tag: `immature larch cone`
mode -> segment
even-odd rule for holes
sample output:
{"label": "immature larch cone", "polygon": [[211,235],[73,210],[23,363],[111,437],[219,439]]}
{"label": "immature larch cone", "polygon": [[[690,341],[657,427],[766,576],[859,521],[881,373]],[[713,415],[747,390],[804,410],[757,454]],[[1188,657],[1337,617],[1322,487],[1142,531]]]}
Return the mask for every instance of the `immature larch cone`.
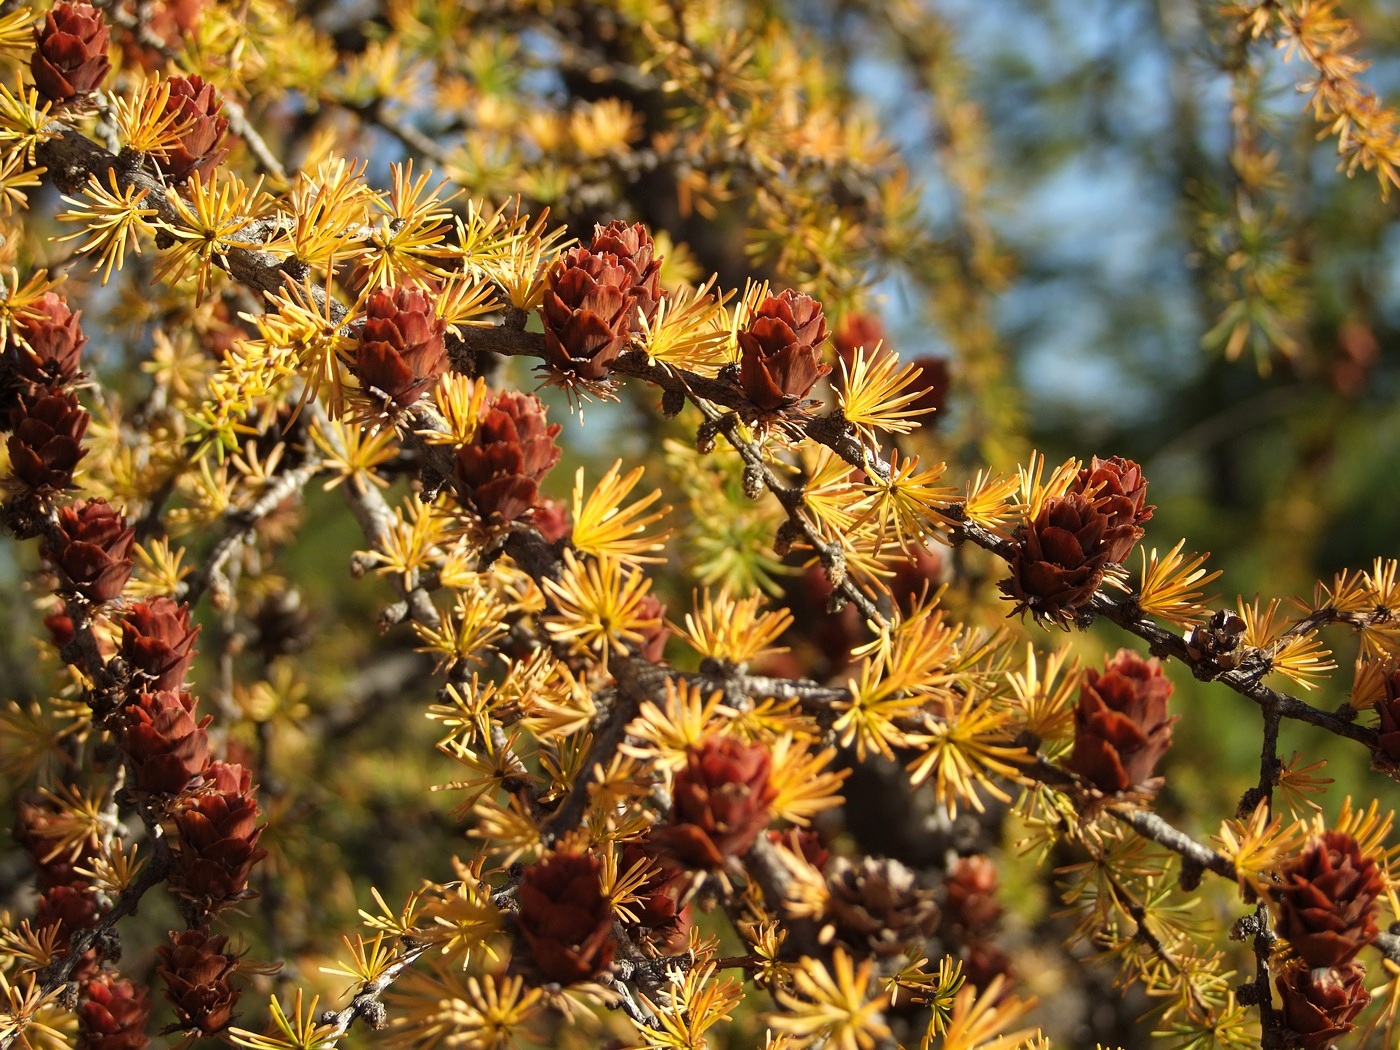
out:
{"label": "immature larch cone", "polygon": [[146,1028],[151,1009],[151,1003],[144,992],[125,979],[116,979],[111,973],[103,971],[81,985],[82,1000],[78,1008],[79,1028],[78,1046],[83,1050],[141,1050],[149,1041]]}
{"label": "immature larch cone", "polygon": [[582,247],[569,250],[550,270],[547,289],[540,307],[545,337],[546,360],[556,371],[595,383],[606,377],[614,360],[629,341],[635,298],[632,291],[633,273],[611,252],[595,253]]}
{"label": "immature larch cone", "polygon": [[464,502],[489,524],[505,524],[522,518],[539,500],[538,483],[558,461],[561,451],[555,441],[561,426],[548,424],[544,406],[534,395],[507,390],[497,394],[484,411],[472,441],[457,449],[455,475],[458,490]]}
{"label": "immature larch cone", "polygon": [[73,487],[74,469],[87,452],[82,443],[90,418],[71,391],[33,398],[21,397],[17,406],[10,411],[8,418],[12,432],[6,440],[12,478],[24,489],[37,496],[48,496]]}
{"label": "immature larch cone", "polygon": [[597,224],[590,251],[596,255],[610,252],[628,275],[628,292],[632,301],[629,322],[633,331],[639,330],[641,321],[653,322],[662,296],[660,284],[661,258],[656,256],[654,243],[647,229],[640,223],[629,225],[616,219],[605,227]]}
{"label": "immature larch cone", "polygon": [[86,2],[72,3],[60,0],[46,16],[42,28],[35,29],[35,50],[31,58],[31,69],[35,86],[45,99],[58,103],[89,94],[101,86],[110,69],[108,50],[110,31],[101,11]]}
{"label": "immature larch cone", "polygon": [[257,845],[265,825],[258,825],[260,812],[248,769],[233,763],[214,762],[206,770],[202,789],[191,795],[174,816],[179,840],[176,871],[171,880],[178,892],[210,909],[246,898],[248,879],[253,865],[268,854]]}
{"label": "immature larch cone", "polygon": [[360,335],[353,371],[367,389],[399,410],[407,409],[435,384],[447,368],[444,320],[436,314],[431,297],[420,288],[405,287],[371,293],[366,302],[366,316]]}
{"label": "immature larch cone", "polygon": [[1068,491],[1089,496],[1097,507],[1108,519],[1103,543],[1110,563],[1122,563],[1145,531],[1140,526],[1152,517],[1155,507],[1144,502],[1147,484],[1137,463],[1117,456],[1104,460],[1094,457],[1089,467],[1082,469]]}
{"label": "immature larch cone", "polygon": [[796,405],[809,394],[816,382],[831,371],[831,367],[821,363],[819,347],[828,336],[821,303],[811,297],[789,289],[779,295],[766,298],[746,328],[737,334],[741,355],[739,381],[746,397],[762,411],[771,412]]}
{"label": "immature larch cone", "polygon": [[1377,727],[1378,741],[1377,751],[1392,763],[1400,763],[1400,669],[1389,672],[1384,681],[1382,695],[1376,699],[1374,706],[1380,722]]}
{"label": "immature larch cone", "polygon": [[740,856],[748,850],[772,818],[771,806],[777,792],[769,782],[771,756],[765,748],[728,736],[712,736],[687,753],[686,765],[676,774],[672,791],[672,815],[670,823],[656,830],[655,836],[679,862],[695,868],[710,869],[722,867],[726,858]]}
{"label": "immature larch cone", "polygon": [[1173,688],[1157,659],[1145,660],[1129,650],[1119,650],[1102,671],[1088,669],[1075,713],[1075,742],[1068,767],[1095,787],[1108,794],[1145,788],[1159,759],[1170,746],[1174,717],[1167,716],[1167,703]]}
{"label": "immature larch cone", "polygon": [[1306,1050],[1327,1050],[1338,1038],[1355,1029],[1352,1019],[1370,1003],[1371,997],[1365,986],[1365,968],[1356,962],[1336,968],[1311,969],[1304,960],[1294,960],[1277,977],[1275,983],[1282,1000],[1283,1024],[1293,1033],[1297,1045]]}
{"label": "immature larch cone", "polygon": [[135,536],[134,529],[127,527],[125,517],[100,498],[89,501],[79,501],[58,510],[58,522],[63,541],[56,547],[46,544],[45,553],[60,571],[72,588],[92,602],[99,603],[109,601],[119,596],[131,573],[132,563],[130,552]]}
{"label": "immature larch cone", "polygon": [[600,886],[600,862],[595,858],[561,851],[526,869],[517,888],[517,927],[527,943],[534,966],[546,980],[568,985],[594,977],[610,964],[617,946],[612,935],[614,916]]}
{"label": "immature larch cone", "polygon": [[122,635],[121,654],[131,669],[142,676],[142,686],[151,691],[178,689],[182,685],[195,653],[193,646],[200,627],[191,627],[189,607],[166,597],[158,597],[148,602],[133,603],[121,617]]}
{"label": "immature larch cone", "polygon": [[168,149],[165,155],[152,158],[156,165],[169,180],[177,184],[185,182],[197,172],[205,179],[224,159],[229,151],[222,144],[229,122],[221,113],[222,104],[213,85],[196,75],[170,77],[170,92],[165,109],[166,114],[175,114],[176,124],[188,124],[187,129],[180,135],[178,144]]}
{"label": "immature larch cone", "polygon": [[1080,493],[1046,499],[1035,519],[1019,530],[1011,564],[1011,577],[1000,585],[1002,592],[1017,602],[1016,610],[1029,609],[1035,616],[1062,623],[1071,619],[1075,610],[1088,603],[1102,581],[1110,552],[1107,543],[1110,518],[1091,498]]}
{"label": "immature larch cone", "polygon": [[1269,889],[1278,915],[1278,932],[1311,968],[1336,967],[1354,959],[1361,949],[1375,940],[1379,930],[1375,920],[1379,895],[1384,891],[1384,880],[1374,860],[1361,852],[1356,840],[1343,832],[1327,831],[1317,838],[1281,872],[1281,884]]}
{"label": "immature larch cone", "polygon": [[136,702],[125,707],[123,713],[125,728],[121,745],[128,757],[135,785],[138,790],[173,795],[184,791],[209,765],[208,737],[205,729],[211,718],[198,721],[195,715],[196,699],[187,692],[161,691],[139,693]]}
{"label": "immature larch cone", "polygon": [[21,396],[32,398],[59,392],[79,378],[82,348],[87,342],[79,323],[79,315],[71,312],[63,298],[49,291],[25,313],[13,320],[4,350],[0,355],[0,417],[5,416],[18,405]]}
{"label": "immature larch cone", "polygon": [[200,930],[190,929],[170,934],[171,944],[157,947],[158,962],[157,969],[166,986],[165,998],[173,1005],[178,1024],[183,1030],[209,1036],[222,1031],[230,1022],[241,990],[232,982],[238,970],[240,956],[228,950],[228,938],[222,935],[212,936]]}

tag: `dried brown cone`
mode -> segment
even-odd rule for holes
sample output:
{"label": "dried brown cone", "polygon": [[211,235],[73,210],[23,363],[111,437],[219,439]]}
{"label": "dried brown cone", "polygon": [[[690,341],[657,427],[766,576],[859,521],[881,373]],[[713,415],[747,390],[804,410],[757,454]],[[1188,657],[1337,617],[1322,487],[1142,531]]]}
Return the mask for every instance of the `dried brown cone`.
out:
{"label": "dried brown cone", "polygon": [[565,984],[587,980],[600,974],[610,963],[617,947],[612,932],[614,918],[611,907],[601,890],[599,861],[593,857],[561,851],[526,869],[517,888],[517,928],[526,941],[535,968],[545,980]]}
{"label": "dried brown cone", "polygon": [[546,361],[556,371],[589,382],[604,380],[614,360],[628,342],[635,298],[632,292],[632,273],[610,252],[597,253],[575,247],[551,268],[540,310],[545,335]]}
{"label": "dried brown cone", "polygon": [[1001,591],[1016,602],[1016,612],[1028,609],[1038,618],[1064,623],[1071,621],[1075,610],[1088,603],[1101,583],[1110,552],[1105,544],[1110,519],[1087,495],[1071,494],[1046,500],[1036,518],[1019,529],[1011,564],[1011,577],[1000,584]]}
{"label": "dried brown cone", "polygon": [[72,391],[34,397],[21,397],[17,406],[10,411],[8,418],[11,431],[7,441],[12,481],[10,487],[26,495],[44,498],[74,487],[73,476],[77,465],[87,453],[82,443],[90,418]]}
{"label": "dried brown cone", "polygon": [[1115,455],[1105,461],[1094,456],[1089,467],[1081,469],[1069,491],[1089,496],[1108,519],[1104,542],[1109,563],[1122,563],[1143,534],[1142,524],[1152,517],[1155,506],[1144,503],[1147,484],[1137,463]]}
{"label": "dried brown cone", "polygon": [[915,873],[895,859],[864,857],[855,863],[841,856],[833,861],[827,877],[829,892],[827,919],[834,927],[837,938],[858,953],[889,957],[900,954],[912,948],[922,948],[938,928],[940,913],[932,892],[917,885]]}
{"label": "dried brown cone", "polygon": [[81,985],[82,998],[78,1009],[79,1031],[77,1046],[80,1050],[141,1050],[150,1041],[145,1031],[152,1006],[144,991],[106,971],[102,971]]}
{"label": "dried brown cone", "polygon": [[124,730],[121,747],[128,757],[134,785],[138,790],[171,795],[184,791],[209,766],[209,745],[205,728],[211,720],[196,721],[195,712],[196,699],[187,692],[161,691],[140,693],[136,702],[123,709]]}
{"label": "dried brown cone", "polygon": [[194,643],[200,629],[197,625],[191,628],[189,606],[166,597],[157,597],[151,601],[131,604],[121,618],[122,635],[121,654],[132,671],[142,676],[142,687],[151,691],[180,689],[195,655]]}
{"label": "dried brown cone", "polygon": [[1167,716],[1167,704],[1174,688],[1157,659],[1145,660],[1130,650],[1121,650],[1107,661],[1103,672],[1091,668],[1086,673],[1075,714],[1075,739],[1068,767],[1104,794],[1150,790],[1154,767],[1171,744],[1172,726],[1176,718]]}
{"label": "dried brown cone", "polygon": [[1278,919],[1277,931],[1311,968],[1336,967],[1353,960],[1362,948],[1374,941],[1379,931],[1375,919],[1379,895],[1384,891],[1384,879],[1374,859],[1362,853],[1354,837],[1341,832],[1327,831],[1317,838],[1281,872],[1281,883],[1269,889]]}
{"label": "dried brown cone", "polygon": [[770,783],[771,756],[765,748],[728,736],[711,736],[687,753],[686,764],[675,776],[672,792],[672,812],[669,824],[655,830],[654,836],[680,864],[699,869],[721,868],[728,858],[740,856],[750,848],[772,818],[771,806],[777,791]]}
{"label": "dried brown cone", "polygon": [[538,483],[558,461],[561,451],[555,441],[561,427],[548,424],[544,405],[533,395],[507,390],[497,394],[483,413],[472,441],[458,449],[455,462],[455,478],[462,501],[488,524],[499,525],[522,519],[539,500]]}
{"label": "dried brown cone", "polygon": [[102,603],[118,597],[130,576],[132,565],[130,553],[135,537],[134,529],[127,527],[125,516],[100,499],[76,502],[58,510],[59,536],[45,545],[45,554],[61,573],[68,586],[94,603]]}
{"label": "dried brown cone", "polygon": [[611,253],[628,274],[628,291],[632,300],[629,322],[633,330],[640,329],[640,321],[653,322],[663,293],[660,284],[661,258],[656,256],[654,242],[646,227],[640,223],[629,225],[618,219],[606,226],[596,225],[590,250],[595,255]]}
{"label": "dried brown cone", "polygon": [[746,328],[736,334],[741,352],[739,383],[746,397],[763,412],[768,413],[795,406],[808,395],[817,381],[831,371],[831,366],[820,363],[820,348],[828,335],[821,303],[811,297],[788,289],[779,295],[766,298]]}
{"label": "dried brown cone", "polygon": [[252,867],[268,853],[257,845],[265,826],[257,824],[260,814],[248,769],[236,764],[215,762],[205,772],[203,788],[189,797],[174,815],[179,843],[176,868],[171,882],[178,893],[209,911],[252,896],[246,888]]}
{"label": "dried brown cone", "polygon": [[353,370],[367,390],[384,402],[385,410],[395,414],[412,406],[446,372],[445,321],[436,314],[432,300],[425,291],[411,286],[371,293],[366,302],[366,317],[360,333]]}
{"label": "dried brown cone", "polygon": [[86,2],[72,3],[60,0],[45,17],[43,27],[35,29],[35,48],[30,64],[35,86],[44,99],[59,103],[90,94],[102,84],[110,69],[108,50],[110,31],[101,11]]}
{"label": "dried brown cone", "polygon": [[241,990],[234,982],[242,955],[228,950],[228,937],[212,936],[201,930],[191,929],[179,932],[171,931],[171,944],[157,947],[157,971],[165,985],[165,998],[173,1005],[178,1025],[182,1030],[208,1037],[223,1031],[231,1021]]}
{"label": "dried brown cone", "polygon": [[81,351],[87,340],[80,327],[78,314],[71,313],[64,299],[55,293],[48,292],[12,323],[4,350],[0,355],[0,417],[7,417],[19,404],[21,396],[33,398],[49,393],[57,393],[80,378]]}
{"label": "dried brown cone", "polygon": [[1294,960],[1277,977],[1275,983],[1282,1000],[1282,1017],[1284,1025],[1293,1034],[1295,1045],[1306,1050],[1326,1050],[1338,1038],[1355,1029],[1352,1019],[1371,1002],[1371,997],[1365,987],[1365,968],[1356,962],[1336,968],[1310,969],[1304,960]]}
{"label": "dried brown cone", "polygon": [[222,104],[213,85],[196,75],[171,77],[168,82],[171,87],[164,113],[175,115],[176,126],[185,126],[177,145],[166,149],[165,155],[152,158],[158,169],[173,183],[183,183],[197,172],[204,178],[223,161],[229,151],[222,144],[229,122],[221,113]]}

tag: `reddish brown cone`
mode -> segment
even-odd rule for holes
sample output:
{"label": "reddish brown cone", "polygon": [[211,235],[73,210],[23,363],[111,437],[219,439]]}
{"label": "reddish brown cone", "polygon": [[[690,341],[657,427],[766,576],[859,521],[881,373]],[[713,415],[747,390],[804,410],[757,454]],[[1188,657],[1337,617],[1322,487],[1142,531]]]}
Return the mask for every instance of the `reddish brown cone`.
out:
{"label": "reddish brown cone", "polygon": [[57,944],[66,949],[75,933],[94,927],[108,909],[101,904],[86,885],[56,885],[45,891],[38,901],[34,923],[35,930],[56,924],[59,928]]}
{"label": "reddish brown cone", "polygon": [[205,788],[193,796],[176,812],[175,821],[180,844],[177,856],[177,871],[171,880],[181,894],[210,908],[245,898],[250,869],[268,853],[256,846],[265,826],[258,824],[260,812],[251,783],[251,773],[240,765],[214,762],[205,773]]}
{"label": "reddish brown cone", "polygon": [[151,691],[180,689],[195,654],[193,646],[200,628],[190,626],[190,614],[188,606],[167,597],[158,597],[147,603],[133,603],[121,618],[122,633],[121,654],[131,669],[143,676],[143,687]]}
{"label": "reddish brown cone", "polygon": [[1156,659],[1145,660],[1129,650],[1119,650],[1102,671],[1088,669],[1075,713],[1075,740],[1068,767],[1101,791],[1110,794],[1147,787],[1156,764],[1169,747],[1175,718],[1167,716],[1167,703],[1173,688]]}
{"label": "reddish brown cone", "polygon": [[787,290],[780,295],[767,297],[745,330],[737,334],[741,352],[740,384],[747,398],[761,410],[771,412],[795,405],[808,395],[817,381],[831,371],[830,365],[821,364],[819,348],[828,335],[821,303],[807,295]]}
{"label": "reddish brown cone", "polygon": [[546,360],[556,370],[589,381],[603,380],[609,372],[611,365],[628,341],[635,298],[632,292],[632,273],[612,252],[594,253],[582,247],[571,250],[551,268],[540,312],[545,332]]}
{"label": "reddish brown cone", "polygon": [[1061,622],[1071,620],[1075,609],[1087,604],[1101,583],[1109,552],[1105,543],[1110,519],[1090,498],[1081,494],[1070,494],[1063,497],[1047,499],[1035,519],[1020,530],[1011,564],[1012,576],[1000,584],[1001,591],[1017,603],[1015,612],[1028,608],[1036,617]]}
{"label": "reddish brown cone", "polygon": [[177,145],[167,150],[165,157],[155,156],[153,160],[161,172],[171,181],[178,184],[186,181],[197,172],[204,178],[227,157],[228,149],[221,145],[229,122],[221,113],[222,105],[213,86],[197,75],[170,77],[170,94],[165,107],[165,114],[175,114],[177,125],[188,125]]}
{"label": "reddish brown cone", "polygon": [[195,778],[204,772],[209,763],[209,751],[206,727],[211,719],[196,721],[194,712],[196,701],[188,692],[163,690],[139,694],[137,702],[124,708],[125,730],[121,746],[128,756],[136,788],[143,791],[175,795],[185,790]]}
{"label": "reddish brown cone", "polygon": [[561,428],[557,425],[548,425],[544,405],[533,395],[507,390],[499,393],[484,412],[472,441],[458,449],[455,464],[457,487],[464,503],[489,523],[502,524],[521,519],[539,500],[538,483],[558,461],[561,452],[554,440]]}
{"label": "reddish brown cone", "polygon": [[49,291],[13,322],[4,352],[0,356],[0,415],[6,416],[17,406],[22,395],[33,398],[49,393],[56,393],[75,381],[80,375],[81,351],[87,340],[81,330],[78,314],[73,314],[61,296]]}
{"label": "reddish brown cone", "polygon": [[1383,694],[1376,701],[1374,706],[1379,718],[1377,751],[1393,763],[1400,763],[1400,669],[1395,669],[1386,676],[1383,686]]}
{"label": "reddish brown cone", "polygon": [[233,981],[238,971],[240,956],[228,950],[228,937],[212,936],[202,931],[192,929],[170,934],[172,944],[159,946],[156,950],[159,959],[157,970],[166,987],[165,998],[173,1005],[178,1025],[185,1031],[211,1036],[225,1029],[230,1022],[241,991]]}
{"label": "reddish brown cone", "polygon": [[653,322],[662,294],[660,283],[661,258],[655,256],[655,247],[651,235],[641,223],[629,225],[618,219],[605,226],[596,225],[590,251],[595,255],[611,253],[626,272],[632,304],[629,320],[632,330],[639,330],[641,320]]}
{"label": "reddish brown cone", "polygon": [[145,993],[126,980],[120,980],[108,972],[101,972],[81,985],[83,999],[78,1009],[79,1025],[78,1050],[141,1050],[149,1041],[145,1030],[152,1006]]}
{"label": "reddish brown cone", "polygon": [[35,496],[47,496],[73,487],[73,471],[86,453],[82,441],[90,418],[71,391],[33,398],[21,397],[18,406],[9,412],[10,435],[7,442],[12,478]]}
{"label": "reddish brown cone", "polygon": [[44,98],[57,103],[88,94],[100,87],[109,72],[110,64],[107,54],[110,32],[102,13],[87,2],[72,3],[60,0],[47,15],[43,27],[35,30],[35,50],[31,58],[31,70],[36,88]]}
{"label": "reddish brown cone", "polygon": [[1378,898],[1384,889],[1383,878],[1374,860],[1363,854],[1354,838],[1342,832],[1326,831],[1282,871],[1282,883],[1270,891],[1278,916],[1278,932],[1311,968],[1336,967],[1353,960],[1362,948],[1374,941],[1379,931],[1375,919]]}
{"label": "reddish brown cone", "polygon": [[517,927],[527,943],[535,966],[545,980],[567,985],[597,976],[611,961],[617,946],[612,936],[613,914],[600,886],[600,863],[596,858],[569,853],[557,853],[526,869],[517,888]]}
{"label": "reddish brown cone", "polygon": [[433,304],[427,293],[417,288],[405,287],[372,293],[366,303],[366,318],[362,327],[353,370],[365,387],[399,410],[411,407],[446,371],[445,322],[435,312]]}
{"label": "reddish brown cone", "polygon": [[686,765],[675,775],[671,823],[655,831],[656,838],[679,862],[695,868],[711,869],[721,867],[727,858],[745,854],[772,818],[771,806],[777,792],[768,781],[772,761],[766,748],[728,736],[712,736],[687,753]]}
{"label": "reddish brown cone", "polygon": [[1355,1028],[1352,1019],[1371,1002],[1371,997],[1365,987],[1365,968],[1353,962],[1336,969],[1310,969],[1303,960],[1295,960],[1280,973],[1275,982],[1282,999],[1283,1023],[1296,1037],[1296,1045],[1306,1050],[1326,1050],[1338,1038]]}
{"label": "reddish brown cone", "polygon": [[1108,562],[1116,564],[1122,562],[1143,534],[1142,524],[1152,517],[1155,506],[1145,504],[1146,482],[1138,465],[1133,461],[1116,456],[1104,460],[1094,457],[1089,467],[1082,469],[1069,491],[1089,496],[1097,507],[1108,519],[1104,540]]}
{"label": "reddish brown cone", "polygon": [[686,935],[691,925],[689,906],[681,907],[679,902],[684,871],[668,864],[654,853],[649,842],[630,842],[623,845],[619,861],[619,870],[625,873],[642,861],[661,862],[636,890],[637,901],[628,907],[636,917],[635,927],[656,948],[664,952],[677,952],[684,949]]}
{"label": "reddish brown cone", "polygon": [[125,517],[100,498],[89,501],[80,501],[60,509],[57,516],[61,537],[56,548],[46,547],[46,555],[60,571],[72,588],[92,602],[101,603],[117,598],[130,575],[132,564],[130,553],[135,534],[134,529],[127,527]]}

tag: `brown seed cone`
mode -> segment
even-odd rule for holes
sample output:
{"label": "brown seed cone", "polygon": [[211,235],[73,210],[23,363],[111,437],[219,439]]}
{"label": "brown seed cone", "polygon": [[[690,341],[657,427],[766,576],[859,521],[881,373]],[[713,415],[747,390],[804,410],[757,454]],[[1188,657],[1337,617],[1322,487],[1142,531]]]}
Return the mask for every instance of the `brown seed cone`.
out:
{"label": "brown seed cone", "polygon": [[81,444],[90,418],[72,391],[29,398],[21,396],[18,404],[8,415],[11,432],[7,442],[12,477],[21,488],[36,496],[46,497],[73,487],[73,472],[87,451]]}
{"label": "brown seed cone", "polygon": [[1355,1028],[1352,1019],[1371,1002],[1371,997],[1365,987],[1365,968],[1355,962],[1331,969],[1310,969],[1304,960],[1294,960],[1277,977],[1275,983],[1282,999],[1283,1021],[1303,1050],[1326,1050],[1338,1038]]}
{"label": "brown seed cone", "polygon": [[622,845],[618,869],[624,873],[641,861],[661,861],[650,877],[636,889],[637,901],[628,906],[638,919],[628,927],[637,929],[650,945],[666,954],[684,951],[687,934],[692,924],[690,906],[680,907],[679,899],[684,886],[684,872],[656,854],[651,842],[633,842]]}
{"label": "brown seed cone", "polygon": [[256,845],[266,825],[258,825],[260,814],[248,770],[233,763],[213,762],[205,773],[203,789],[189,798],[174,815],[179,841],[176,872],[171,878],[177,892],[210,910],[245,898],[251,867],[268,854]]}
{"label": "brown seed cone", "polygon": [[16,802],[15,824],[12,833],[14,841],[28,853],[35,869],[37,886],[42,893],[57,885],[67,885],[82,889],[90,885],[88,877],[77,873],[75,866],[90,867],[92,860],[97,856],[95,843],[91,840],[81,842],[76,851],[67,847],[64,842],[71,833],[71,817],[66,815],[57,801],[51,796],[32,790]]}
{"label": "brown seed cone", "polygon": [[613,253],[607,252],[596,254],[582,247],[571,250],[551,268],[540,311],[545,332],[546,360],[557,371],[588,381],[599,381],[606,377],[614,360],[627,344],[635,299],[632,290],[632,275]]}
{"label": "brown seed cone", "polygon": [[167,150],[166,156],[152,158],[158,169],[173,183],[185,183],[196,171],[204,178],[225,159],[229,151],[222,144],[229,122],[221,113],[222,104],[213,85],[196,75],[170,77],[170,95],[165,107],[165,114],[175,114],[176,124],[189,124],[176,146]]}
{"label": "brown seed cone", "polygon": [[1155,506],[1144,503],[1147,484],[1137,463],[1115,455],[1105,461],[1094,456],[1089,467],[1082,469],[1069,491],[1089,496],[1108,519],[1104,542],[1109,563],[1122,563],[1143,534],[1141,525],[1152,517]]}
{"label": "brown seed cone", "polygon": [[212,936],[201,930],[190,929],[180,932],[170,931],[171,944],[157,947],[157,970],[166,987],[165,998],[173,1005],[177,1021],[181,1029],[208,1037],[220,1032],[230,1024],[241,990],[234,982],[241,956],[228,950],[228,937]]}
{"label": "brown seed cone", "polygon": [[80,885],[58,885],[46,890],[39,899],[33,925],[36,930],[56,924],[59,928],[58,945],[66,949],[75,933],[94,927],[108,909],[102,905],[89,887]]}
{"label": "brown seed cone", "polygon": [[1384,889],[1384,881],[1374,859],[1362,853],[1355,839],[1343,832],[1327,831],[1317,838],[1282,871],[1282,883],[1269,889],[1278,917],[1278,932],[1311,968],[1336,967],[1352,960],[1362,948],[1374,941],[1379,931],[1375,919],[1378,898]]}
{"label": "brown seed cone", "polygon": [[640,320],[653,321],[663,294],[660,285],[661,258],[655,256],[655,245],[645,226],[639,223],[630,225],[616,219],[605,227],[597,224],[590,250],[595,255],[609,253],[616,257],[618,263],[626,271],[632,303],[629,319],[632,330],[640,329]]}
{"label": "brown seed cone", "polygon": [[94,603],[106,602],[119,596],[131,573],[132,562],[130,551],[134,541],[134,529],[126,527],[126,518],[101,499],[76,502],[59,510],[58,522],[62,537],[61,546],[52,550],[46,542],[45,553],[73,589]]}
{"label": "brown seed cone", "polygon": [[445,321],[435,313],[433,301],[424,290],[410,287],[371,293],[366,302],[366,318],[362,327],[353,370],[365,386],[398,410],[408,409],[446,372]]}
{"label": "brown seed cone", "polygon": [[1001,915],[1001,907],[996,897],[999,877],[995,863],[987,856],[979,854],[957,859],[949,868],[944,886],[944,922],[953,929],[959,940],[965,941],[985,934],[995,926]]}
{"label": "brown seed cone", "polygon": [[180,689],[195,655],[194,644],[200,628],[190,626],[190,612],[187,605],[166,597],[158,597],[147,603],[133,603],[121,618],[122,633],[121,654],[131,668],[143,677],[142,686],[150,691]]}
{"label": "brown seed cone", "polygon": [[139,790],[172,795],[184,791],[194,779],[204,772],[209,763],[209,751],[206,727],[212,719],[196,720],[194,712],[197,700],[187,692],[162,691],[140,693],[136,703],[127,706],[123,712],[125,727],[121,746],[129,758],[135,787]]}
{"label": "brown seed cone", "polygon": [[24,314],[14,319],[4,351],[0,355],[0,418],[6,417],[19,405],[21,396],[36,398],[48,393],[57,393],[80,377],[81,349],[87,342],[79,323],[79,315],[71,312],[63,298],[49,291]]}
{"label": "brown seed cone", "polygon": [[821,302],[789,289],[778,296],[766,298],[745,330],[736,334],[741,352],[739,381],[746,397],[763,412],[772,412],[795,405],[808,395],[817,381],[831,371],[831,366],[820,363],[819,348],[828,335]]}
{"label": "brown seed cone", "polygon": [[81,985],[82,1000],[78,1009],[79,1027],[78,1050],[142,1050],[149,1040],[145,1030],[152,1006],[145,993],[127,980],[119,980],[110,972],[102,971]]}
{"label": "brown seed cone", "polygon": [[538,483],[558,461],[561,451],[555,442],[561,426],[548,424],[544,405],[533,395],[507,390],[498,393],[483,414],[472,441],[458,449],[455,462],[455,480],[463,502],[489,524],[503,524],[523,518],[539,500]]}
{"label": "brown seed cone", "polygon": [[567,985],[597,976],[611,962],[617,946],[612,936],[613,912],[600,888],[600,863],[595,857],[559,852],[526,869],[517,888],[517,927],[527,943],[533,964],[545,980]]}
{"label": "brown seed cone", "polygon": [[858,953],[889,957],[923,945],[937,930],[940,913],[932,892],[918,886],[914,872],[895,859],[864,857],[855,863],[841,856],[833,862],[826,881],[830,892],[827,917],[833,924],[838,938]]}
{"label": "brown seed cone", "polygon": [[47,15],[43,27],[35,29],[35,50],[31,58],[31,70],[36,88],[44,98],[57,103],[88,94],[101,86],[109,71],[108,48],[110,31],[101,12],[87,2],[72,3],[60,0]]}
{"label": "brown seed cone", "polygon": [[1015,612],[1028,608],[1036,617],[1064,623],[1072,619],[1074,610],[1086,604],[1100,585],[1109,554],[1105,544],[1109,520],[1090,498],[1079,493],[1046,500],[1036,518],[1018,531],[1018,539],[1011,563],[1012,576],[1000,584],[1001,591],[1017,603]]}
{"label": "brown seed cone", "polygon": [[1380,722],[1376,727],[1378,735],[1378,753],[1384,755],[1391,763],[1400,763],[1400,669],[1392,671],[1385,679],[1383,695],[1377,699],[1374,706]]}
{"label": "brown seed cone", "polygon": [[714,869],[723,866],[727,857],[738,857],[747,851],[772,818],[771,806],[777,792],[769,782],[771,756],[765,748],[728,736],[711,736],[687,753],[686,765],[676,774],[672,791],[673,804],[670,824],[654,831],[655,839],[680,863],[693,868]]}
{"label": "brown seed cone", "polygon": [[1148,788],[1155,765],[1171,744],[1173,717],[1167,716],[1167,704],[1174,688],[1157,659],[1146,660],[1125,648],[1106,661],[1103,673],[1091,668],[1087,671],[1075,713],[1075,739],[1068,767],[1095,787],[1108,794]]}

